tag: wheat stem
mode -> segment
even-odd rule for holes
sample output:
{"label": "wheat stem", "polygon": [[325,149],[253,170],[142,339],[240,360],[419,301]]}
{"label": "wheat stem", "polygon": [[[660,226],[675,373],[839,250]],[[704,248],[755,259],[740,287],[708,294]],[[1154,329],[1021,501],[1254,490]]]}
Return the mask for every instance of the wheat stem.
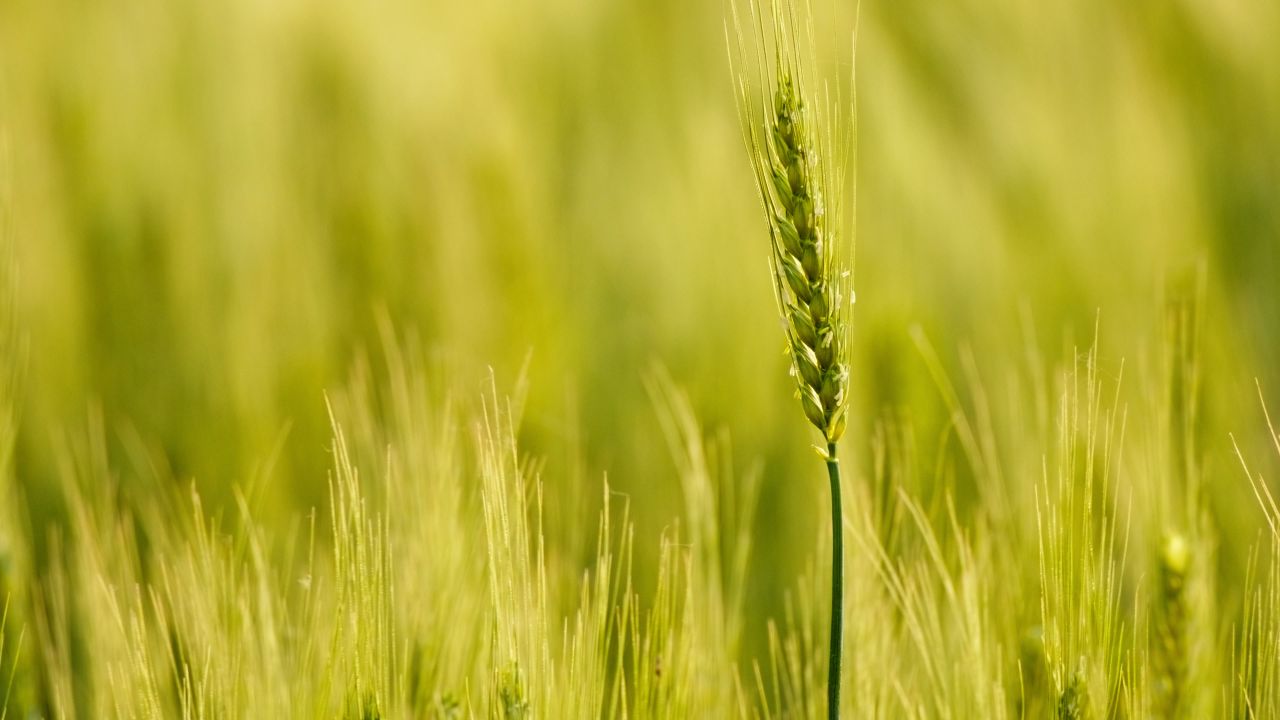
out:
{"label": "wheat stem", "polygon": [[840,471],[834,442],[828,442],[827,466],[831,488],[832,528],[833,532],[829,669],[828,690],[828,719],[835,720],[839,717],[840,709],[841,662],[843,631],[843,543]]}

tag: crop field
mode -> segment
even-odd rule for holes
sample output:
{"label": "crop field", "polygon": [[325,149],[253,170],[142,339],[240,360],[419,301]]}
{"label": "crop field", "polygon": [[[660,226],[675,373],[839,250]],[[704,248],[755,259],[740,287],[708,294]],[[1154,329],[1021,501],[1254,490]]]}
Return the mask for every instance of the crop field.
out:
{"label": "crop field", "polygon": [[1000,720],[1280,720],[1280,2],[1266,0],[471,0],[5,0],[0,3],[0,720],[184,719],[492,720],[770,718]]}

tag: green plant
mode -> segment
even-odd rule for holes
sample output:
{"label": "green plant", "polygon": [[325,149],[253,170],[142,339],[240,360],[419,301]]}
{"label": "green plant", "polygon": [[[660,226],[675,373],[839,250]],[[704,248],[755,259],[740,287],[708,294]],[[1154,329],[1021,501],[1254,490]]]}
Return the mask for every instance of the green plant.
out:
{"label": "green plant", "polygon": [[[845,153],[852,137],[852,125],[844,126],[838,91],[833,101],[828,87],[811,88],[813,28],[807,6],[802,20],[793,2],[784,6],[775,1],[769,5],[773,56],[762,61],[756,88],[763,97],[759,109],[745,74],[739,76],[739,93],[747,143],[769,229],[770,259],[775,296],[783,320],[797,397],[807,420],[822,433],[823,445],[818,448],[827,468],[831,494],[832,544],[831,602],[828,679],[828,715],[839,716],[843,627],[843,523],[841,479],[836,447],[845,430],[848,407],[852,270],[841,227]],[[752,23],[759,29],[765,20],[759,8],[752,6]],[[741,58],[742,31],[736,15],[734,20]],[[756,41],[761,54],[767,44],[760,29]],[[803,51],[806,39],[811,53]]]}

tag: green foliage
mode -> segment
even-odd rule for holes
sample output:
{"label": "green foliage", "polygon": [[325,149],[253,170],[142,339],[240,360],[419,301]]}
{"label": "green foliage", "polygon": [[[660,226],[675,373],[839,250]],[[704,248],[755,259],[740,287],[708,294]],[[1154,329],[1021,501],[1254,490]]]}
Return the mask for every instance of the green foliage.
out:
{"label": "green foliage", "polygon": [[[780,346],[760,209],[724,57],[724,4],[664,0],[284,1],[10,0],[0,4],[0,600],[0,683],[4,720],[148,718],[613,718],[820,717],[825,705],[830,527],[814,513],[828,493],[784,373],[798,351]],[[1149,0],[899,0],[814,4],[814,78],[851,75],[848,28],[858,29],[858,320],[850,343],[841,458],[846,549],[844,708],[846,718],[1280,717],[1280,442],[1260,406],[1278,404],[1280,181],[1280,4]],[[790,183],[809,158],[787,137],[768,159],[767,192],[797,233],[822,225]],[[787,338],[821,339],[780,265]],[[765,82],[752,103],[764,125],[801,108]],[[803,112],[819,136],[827,93],[814,81]],[[818,232],[786,251],[807,275]],[[827,184],[824,207],[852,209],[852,189]],[[739,69],[753,79],[765,68],[748,56]]]}

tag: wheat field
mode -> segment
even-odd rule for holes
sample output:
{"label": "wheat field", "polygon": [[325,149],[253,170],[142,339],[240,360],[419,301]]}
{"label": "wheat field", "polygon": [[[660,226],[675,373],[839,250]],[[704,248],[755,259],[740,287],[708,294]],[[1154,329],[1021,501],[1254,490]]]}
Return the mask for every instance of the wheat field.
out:
{"label": "wheat field", "polygon": [[[833,219],[807,206],[810,158],[779,125],[775,78],[740,51],[734,24],[762,4],[663,0],[223,0],[7,0],[0,4],[0,720],[132,718],[477,718],[1280,719],[1280,54],[1280,4],[1263,0],[813,1],[812,70],[848,91],[814,82],[801,95],[857,121],[823,188]],[[820,357],[830,325],[812,301],[846,262],[848,313],[838,354]],[[832,235],[850,252],[788,276]],[[841,613],[832,613],[832,546],[843,549]],[[744,105],[770,139],[744,144]],[[841,617],[842,658],[831,663],[831,616]],[[836,534],[828,478],[844,500]]]}

